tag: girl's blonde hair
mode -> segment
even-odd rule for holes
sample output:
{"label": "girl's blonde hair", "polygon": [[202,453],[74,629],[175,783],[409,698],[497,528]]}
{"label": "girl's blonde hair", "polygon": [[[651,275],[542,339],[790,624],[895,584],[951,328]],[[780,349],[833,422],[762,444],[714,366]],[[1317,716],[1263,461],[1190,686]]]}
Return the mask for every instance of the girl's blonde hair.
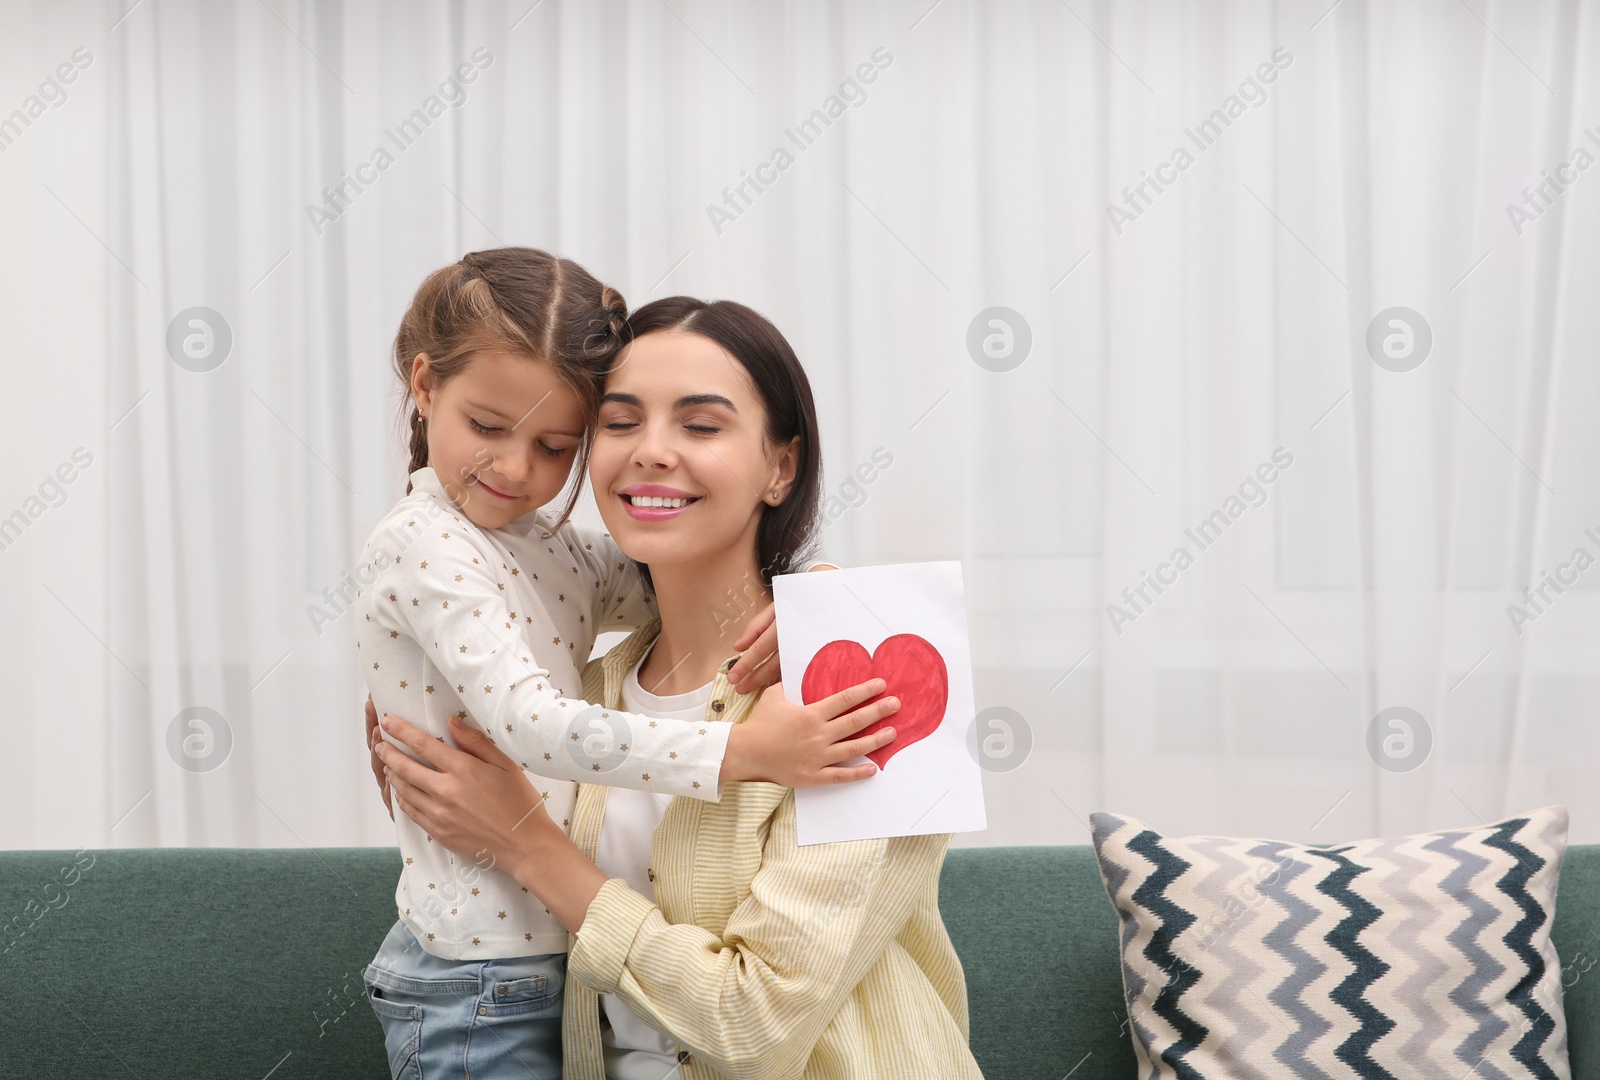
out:
{"label": "girl's blonde hair", "polygon": [[586,430],[574,467],[578,482],[569,484],[570,492],[557,524],[569,517],[581,489],[606,370],[629,336],[626,304],[620,293],[600,282],[579,264],[530,247],[508,247],[470,253],[454,264],[433,272],[419,287],[395,337],[393,367],[406,391],[403,410],[409,409],[410,473],[428,465],[427,422],[419,413],[409,391],[413,363],[418,354],[426,352],[436,388],[466,368],[478,351],[503,348],[551,364],[577,395],[583,410]]}

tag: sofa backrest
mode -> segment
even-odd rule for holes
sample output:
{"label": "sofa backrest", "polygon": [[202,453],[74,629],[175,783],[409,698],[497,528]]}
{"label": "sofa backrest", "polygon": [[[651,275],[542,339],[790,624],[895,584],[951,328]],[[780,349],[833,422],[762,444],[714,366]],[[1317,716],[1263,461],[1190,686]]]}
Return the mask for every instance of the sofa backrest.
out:
{"label": "sofa backrest", "polygon": [[[89,852],[16,852],[0,854],[0,918],[24,934],[0,933],[0,1074],[30,1077],[234,1077],[388,1079],[381,1029],[364,995],[361,973],[395,919],[394,891],[400,867],[397,848],[353,849],[130,849]],[[92,864],[74,876],[60,872],[92,857]]]}
{"label": "sofa backrest", "polygon": [[[34,1078],[100,1076],[237,1076],[384,1080],[388,1076],[378,1025],[363,997],[361,973],[393,921],[398,855],[393,848],[299,850],[175,849],[0,853],[0,1074]],[[1131,1080],[1136,1068],[1124,1031],[1115,921],[1088,846],[951,850],[941,880],[941,907],[966,971],[974,1051],[989,1080],[1050,1077]],[[1600,1080],[1600,971],[1588,973],[1583,958],[1600,956],[1600,847],[1572,848],[1562,882],[1554,935],[1571,982],[1566,998],[1574,1080]]]}

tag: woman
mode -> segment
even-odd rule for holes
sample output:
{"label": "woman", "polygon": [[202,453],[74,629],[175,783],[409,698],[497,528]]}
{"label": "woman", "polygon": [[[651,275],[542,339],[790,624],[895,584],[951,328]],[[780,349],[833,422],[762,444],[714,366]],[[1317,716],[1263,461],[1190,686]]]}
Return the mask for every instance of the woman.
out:
{"label": "woman", "polygon": [[[657,1080],[676,1066],[681,1077],[979,1077],[968,1047],[964,976],[937,909],[937,884],[949,834],[797,846],[792,791],[766,783],[732,784],[717,804],[585,785],[568,833],[550,819],[518,767],[487,741],[458,726],[451,733],[470,754],[453,749],[388,716],[383,726],[439,771],[380,745],[399,804],[435,840],[468,857],[490,856],[543,902],[572,933],[563,1024],[565,1072],[569,1080]],[[765,628],[740,624],[769,600],[771,569],[789,566],[813,539],[820,494],[820,451],[809,385],[787,341],[763,317],[739,304],[677,298],[647,304],[631,321],[635,337],[609,375],[589,473],[603,519],[622,550],[648,567],[661,615],[585,670],[584,694],[605,706],[739,723],[757,701],[730,684],[729,629],[741,625],[741,644]]]}

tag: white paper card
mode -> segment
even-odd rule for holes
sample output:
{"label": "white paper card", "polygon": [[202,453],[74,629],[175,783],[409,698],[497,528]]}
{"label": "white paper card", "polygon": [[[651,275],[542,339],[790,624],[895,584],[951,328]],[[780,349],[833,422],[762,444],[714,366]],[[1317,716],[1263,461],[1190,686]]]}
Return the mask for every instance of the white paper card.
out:
{"label": "white paper card", "polygon": [[[865,781],[795,791],[799,845],[900,836],[985,830],[981,767],[968,744],[975,715],[971,660],[959,561],[857,568],[780,576],[773,581],[786,698],[796,702],[876,677],[889,679],[888,694],[902,698],[902,708],[886,722],[897,729],[896,741],[874,755],[881,771]],[[843,764],[862,764],[864,757]]]}

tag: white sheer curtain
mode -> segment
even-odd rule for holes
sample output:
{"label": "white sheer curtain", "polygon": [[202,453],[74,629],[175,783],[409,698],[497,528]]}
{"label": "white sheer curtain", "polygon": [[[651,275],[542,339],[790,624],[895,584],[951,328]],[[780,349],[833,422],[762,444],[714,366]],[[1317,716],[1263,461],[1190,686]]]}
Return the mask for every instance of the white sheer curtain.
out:
{"label": "white sheer curtain", "polygon": [[[13,406],[0,430],[3,453],[0,661],[8,691],[0,847],[388,843],[392,834],[366,775],[359,716],[362,685],[338,588],[370,526],[404,486],[386,350],[411,291],[428,271],[476,248],[528,243],[578,258],[636,302],[677,292],[738,298],[771,315],[806,359],[824,416],[832,557],[851,564],[958,557],[965,564],[980,708],[1013,710],[981,733],[1005,770],[986,777],[991,828],[958,844],[1084,843],[1088,812],[1107,807],[1174,829],[1325,840],[1451,825],[1556,801],[1573,807],[1575,839],[1600,841],[1597,569],[1561,571],[1579,548],[1600,557],[1596,341],[1600,176],[1576,152],[1600,155],[1597,8],[1578,4],[1025,3],[741,4],[725,0],[432,5],[118,2],[7,5],[0,41],[0,128],[0,281]],[[1387,371],[1368,354],[1368,324],[1394,306],[1421,313],[1433,344],[1414,371]],[[1020,367],[968,347],[974,317],[993,306],[1020,314],[1032,344]],[[1372,718],[1402,705],[1432,753],[1410,772],[1367,747]],[[1256,496],[1247,481],[1281,447],[1293,462]],[[1186,535],[1219,509],[1228,525],[1206,546]],[[1529,602],[1547,570],[1576,583]],[[1161,570],[1181,546],[1193,564]]]}

